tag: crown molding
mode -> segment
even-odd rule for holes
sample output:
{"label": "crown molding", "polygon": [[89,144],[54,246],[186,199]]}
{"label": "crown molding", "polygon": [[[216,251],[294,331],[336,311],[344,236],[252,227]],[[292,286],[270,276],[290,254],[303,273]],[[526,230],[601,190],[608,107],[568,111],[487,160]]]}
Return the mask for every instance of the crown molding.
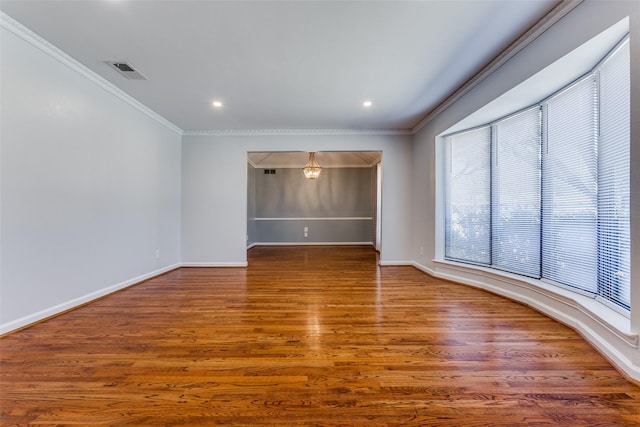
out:
{"label": "crown molding", "polygon": [[361,135],[412,135],[418,132],[434,118],[456,102],[523,49],[545,32],[585,0],[562,0],[559,4],[503,51],[498,55],[442,102],[428,113],[413,129],[399,130],[349,129],[222,129],[200,130],[183,130],[155,112],[64,52],[23,25],[0,10],[0,26],[8,30],[25,41],[47,54],[146,115],[180,135],[191,136],[334,136]]}
{"label": "crown molding", "polygon": [[15,35],[58,61],[105,90],[149,117],[155,120],[178,134],[182,135],[184,131],[143,104],[120,89],[113,84],[60,49],[12,18],[4,12],[0,11],[0,26],[6,29]]}
{"label": "crown molding", "polygon": [[187,130],[183,131],[183,135],[188,136],[289,136],[328,136],[365,135],[412,135],[411,130],[387,130],[345,129],[219,129],[215,130]]}
{"label": "crown molding", "polygon": [[428,113],[411,131],[411,134],[415,134],[425,126],[433,119],[447,109],[508,61],[535,40],[569,13],[585,0],[561,0],[561,2],[493,59],[478,72],[442,102]]}

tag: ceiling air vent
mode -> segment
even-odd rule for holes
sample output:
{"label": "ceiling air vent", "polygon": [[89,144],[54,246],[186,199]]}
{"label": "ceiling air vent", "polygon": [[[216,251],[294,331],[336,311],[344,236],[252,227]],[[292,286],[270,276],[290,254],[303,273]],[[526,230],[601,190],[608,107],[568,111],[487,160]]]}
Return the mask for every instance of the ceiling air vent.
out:
{"label": "ceiling air vent", "polygon": [[113,67],[121,74],[127,79],[138,80],[147,80],[147,78],[143,75],[137,71],[129,64],[122,62],[109,61],[106,63]]}

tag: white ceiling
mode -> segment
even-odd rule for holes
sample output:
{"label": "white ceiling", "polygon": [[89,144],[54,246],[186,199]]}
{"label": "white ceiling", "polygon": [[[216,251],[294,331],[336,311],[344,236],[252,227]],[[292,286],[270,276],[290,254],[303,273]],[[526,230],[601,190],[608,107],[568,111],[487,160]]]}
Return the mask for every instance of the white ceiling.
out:
{"label": "white ceiling", "polygon": [[[558,0],[302,1],[120,0],[1,0],[1,10],[183,130],[194,131],[246,129],[298,129],[409,130],[449,95],[556,5]],[[149,80],[126,80],[104,61],[123,61],[132,65]],[[221,100],[225,106],[217,110],[210,105],[213,100]],[[362,105],[363,100],[372,100],[373,106],[366,110]]]}

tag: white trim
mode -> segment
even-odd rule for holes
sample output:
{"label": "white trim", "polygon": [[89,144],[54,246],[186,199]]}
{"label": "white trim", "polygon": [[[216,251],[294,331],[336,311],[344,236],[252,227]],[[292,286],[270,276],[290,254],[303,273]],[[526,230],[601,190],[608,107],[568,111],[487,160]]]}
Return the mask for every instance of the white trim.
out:
{"label": "white trim", "polygon": [[[301,165],[295,165],[282,163],[280,164],[276,163],[258,164],[247,158],[247,163],[249,164],[257,170],[274,169],[291,169],[302,170]],[[328,165],[323,164],[321,168],[326,169],[354,168],[361,168],[363,169],[375,167],[375,164],[360,164],[344,162],[345,163],[339,163]]]}
{"label": "white trim", "polygon": [[113,84],[55,46],[15,20],[0,10],[0,26],[6,29],[12,33],[79,74],[144,114],[170,129],[181,136],[184,131],[143,104],[120,89]]}
{"label": "white trim", "polygon": [[431,276],[435,277],[436,276],[436,272],[435,271],[416,262],[414,262],[410,264],[412,265],[412,266]]}
{"label": "white trim", "polygon": [[414,134],[418,132],[434,118],[452,105],[474,88],[482,81],[494,72],[545,32],[585,0],[562,0],[559,4],[503,51],[491,60],[488,64],[445,99],[445,100],[430,111],[426,115],[417,125],[412,128],[411,133]]}
{"label": "white trim", "polygon": [[255,246],[373,246],[373,242],[255,242],[246,248],[248,249]]}
{"label": "white trim", "polygon": [[540,36],[585,0],[562,0],[558,5],[490,62],[474,76],[468,80],[440,104],[428,112],[424,118],[411,129],[285,129],[204,129],[182,130],[180,134],[188,136],[298,136],[312,135],[316,136],[369,135],[414,135],[434,118],[448,108],[476,86]]}
{"label": "white trim", "polygon": [[266,136],[270,135],[281,136],[289,135],[296,136],[310,135],[319,136],[332,135],[336,136],[351,135],[412,135],[412,130],[398,130],[352,129],[223,129],[197,130],[183,130],[123,91],[110,82],[63,51],[45,39],[41,37],[0,10],[0,26],[6,29],[63,64],[151,118],[157,121],[180,135],[193,136]]}
{"label": "white trim", "polygon": [[16,330],[80,306],[91,302],[105,296],[155,277],[159,276],[170,271],[180,268],[181,264],[174,264],[114,285],[95,291],[85,295],[54,306],[9,322],[0,326],[0,335]]}
{"label": "white trim", "polygon": [[386,261],[380,260],[378,264],[381,266],[412,266],[413,264],[412,262],[406,261]]}
{"label": "white trim", "polygon": [[184,130],[178,127],[129,95],[43,38],[33,32],[0,10],[0,25],[34,46],[56,59],[122,100],[180,135],[195,136],[264,136],[273,135],[277,136],[332,135],[336,136],[347,135],[412,135],[416,133],[435,117],[448,108],[482,81],[551,27],[585,0],[563,0],[558,5],[471,78],[441,103],[427,113],[425,117],[411,129],[384,129],[380,130],[372,129],[236,129]]}
{"label": "white trim", "polygon": [[306,135],[319,136],[369,135],[412,135],[412,131],[408,129],[404,130],[398,130],[352,129],[213,129],[211,130],[185,130],[182,135],[191,136],[283,136],[304,136]]}
{"label": "white trim", "polygon": [[307,220],[312,221],[321,221],[326,220],[330,221],[353,220],[373,220],[373,217],[294,217],[280,218],[262,217],[257,218],[252,218],[253,220],[258,221],[303,221]]}
{"label": "white trim", "polygon": [[239,267],[241,268],[249,266],[247,262],[183,262],[179,267],[235,267],[233,268]]}
{"label": "white trim", "polygon": [[574,329],[588,342],[625,375],[633,381],[640,381],[640,366],[634,362],[635,354],[640,346],[640,338],[638,334],[631,331],[629,319],[622,315],[601,305],[595,299],[531,279],[475,266],[446,261],[434,260],[434,270],[415,262],[411,265],[434,277],[444,279],[471,286],[523,303],[549,317]]}
{"label": "white trim", "polygon": [[[633,348],[638,348],[639,344],[638,334],[631,334],[629,319],[596,301],[593,297],[581,294],[538,280],[478,266],[472,266],[455,262],[434,260],[436,267],[435,276],[445,275],[452,281],[451,277],[459,277],[461,273],[477,276],[474,280],[464,279],[476,283],[472,286],[481,287],[496,293],[516,295],[520,301],[530,303],[523,300],[520,296],[523,290],[529,291],[533,295],[525,297],[535,303],[545,298],[553,299],[553,301],[560,302],[585,313],[601,324]],[[595,314],[599,308],[603,309],[606,315]],[[540,299],[531,298],[532,296],[541,297]]]}

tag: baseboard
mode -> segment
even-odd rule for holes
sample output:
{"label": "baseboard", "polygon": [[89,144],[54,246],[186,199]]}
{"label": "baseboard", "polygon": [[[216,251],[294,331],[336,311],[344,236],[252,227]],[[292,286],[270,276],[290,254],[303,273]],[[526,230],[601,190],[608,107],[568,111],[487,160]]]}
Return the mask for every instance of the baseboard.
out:
{"label": "baseboard", "polygon": [[255,246],[374,246],[373,242],[256,242],[246,248],[248,249]]}
{"label": "baseboard", "polygon": [[79,307],[110,294],[176,269],[180,267],[180,264],[174,264],[108,287],[93,292],[40,311],[9,322],[0,326],[0,336],[5,334],[11,332],[21,329]]}
{"label": "baseboard", "polygon": [[436,277],[436,273],[435,271],[420,264],[416,262],[412,262],[411,265],[420,270],[426,273],[431,276]]}
{"label": "baseboard", "polygon": [[412,262],[406,261],[384,261],[380,260],[378,264],[381,266],[412,266],[413,264]]}
{"label": "baseboard", "polygon": [[594,299],[567,291],[543,288],[523,280],[513,279],[494,272],[476,271],[472,267],[439,265],[434,270],[414,262],[413,266],[431,276],[479,288],[524,304],[549,317],[575,330],[628,379],[635,383],[640,383],[640,366],[633,361],[640,345],[638,334],[632,332],[622,324],[626,322],[621,316],[612,311],[610,316],[602,316],[589,307],[598,304]]}
{"label": "baseboard", "polygon": [[180,267],[247,267],[249,263],[245,262],[184,262],[180,264]]}

